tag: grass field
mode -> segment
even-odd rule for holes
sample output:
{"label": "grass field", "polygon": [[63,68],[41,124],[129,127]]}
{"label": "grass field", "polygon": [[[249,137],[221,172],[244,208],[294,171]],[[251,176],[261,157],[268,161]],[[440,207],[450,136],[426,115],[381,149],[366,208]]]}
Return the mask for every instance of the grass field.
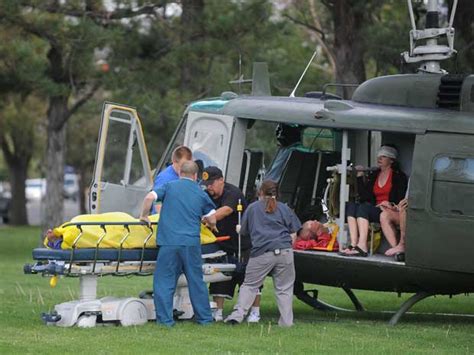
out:
{"label": "grass field", "polygon": [[[202,327],[190,322],[181,322],[171,329],[165,329],[152,323],[143,326],[126,328],[113,326],[88,329],[47,327],[40,321],[40,313],[52,309],[55,304],[76,298],[78,291],[78,279],[60,279],[56,288],[49,288],[49,279],[34,275],[24,275],[22,271],[23,264],[31,261],[31,249],[37,245],[39,230],[35,228],[20,228],[0,227],[0,354],[23,353],[43,354],[48,353],[104,353],[196,353],[311,353],[446,353],[465,354],[474,353],[474,318],[447,317],[415,314],[406,315],[396,327],[387,326],[390,314],[321,313],[295,299],[294,306],[296,325],[290,329],[280,329],[276,324],[278,313],[273,295],[271,280],[267,281],[262,300],[262,320],[260,324],[249,325],[245,324],[233,327],[221,324]],[[108,276],[99,281],[99,296],[136,296],[140,291],[151,288],[152,277],[119,278]],[[415,312],[469,313],[474,314],[474,297],[462,295],[451,298],[441,297],[427,299],[414,307]],[[404,295],[400,298],[393,294],[355,291],[366,308],[374,311],[389,310],[394,311],[410,295]],[[350,308],[350,303],[342,291],[331,288],[319,287],[321,298],[341,307]],[[232,307],[228,303],[227,312]]]}

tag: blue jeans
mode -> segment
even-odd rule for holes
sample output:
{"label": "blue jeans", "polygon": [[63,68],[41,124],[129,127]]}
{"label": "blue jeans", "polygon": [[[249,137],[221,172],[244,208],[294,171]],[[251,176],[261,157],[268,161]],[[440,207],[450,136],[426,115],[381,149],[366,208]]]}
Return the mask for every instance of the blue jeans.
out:
{"label": "blue jeans", "polygon": [[213,322],[209,301],[207,287],[203,280],[201,250],[201,246],[160,246],[154,276],[154,300],[157,322],[167,326],[173,326],[175,322],[173,318],[173,298],[176,288],[178,278],[183,270],[186,277],[189,289],[190,298],[193,308],[196,322],[200,324],[207,324]]}

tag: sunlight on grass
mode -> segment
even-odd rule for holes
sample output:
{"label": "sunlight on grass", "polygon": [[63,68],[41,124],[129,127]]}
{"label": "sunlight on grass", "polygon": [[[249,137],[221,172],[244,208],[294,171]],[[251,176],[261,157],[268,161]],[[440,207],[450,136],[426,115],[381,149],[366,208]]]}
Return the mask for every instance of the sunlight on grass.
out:
{"label": "sunlight on grass", "polygon": [[[282,329],[277,326],[278,312],[273,295],[271,280],[267,280],[263,293],[262,306],[262,320],[259,324],[232,326],[219,324],[203,327],[190,322],[180,322],[172,329],[165,329],[152,323],[139,327],[128,328],[113,326],[99,327],[90,329],[47,327],[40,320],[40,313],[52,310],[55,304],[71,300],[78,296],[78,279],[61,277],[55,289],[49,288],[49,279],[36,275],[23,275],[23,264],[31,261],[31,250],[38,245],[39,229],[1,227],[0,232],[0,267],[2,272],[0,278],[0,353],[109,353],[285,353],[329,352],[334,353],[419,353],[426,352],[466,354],[474,352],[474,319],[425,315],[407,315],[396,328],[387,325],[390,315],[378,313],[363,314],[357,313],[324,313],[316,311],[295,299],[294,304],[296,326],[290,329]],[[151,289],[152,277],[109,277],[99,279],[99,296],[137,296],[142,290]],[[440,312],[447,313],[474,313],[474,302],[472,297],[461,295],[451,298],[438,296],[424,301],[414,307],[414,311],[426,313]],[[410,295],[404,295],[400,298],[395,294],[355,291],[366,309],[377,311],[386,310],[394,311]],[[350,302],[343,291],[332,288],[307,285],[319,289],[321,299],[341,307],[351,308]],[[225,312],[229,313],[232,304],[227,302]]]}

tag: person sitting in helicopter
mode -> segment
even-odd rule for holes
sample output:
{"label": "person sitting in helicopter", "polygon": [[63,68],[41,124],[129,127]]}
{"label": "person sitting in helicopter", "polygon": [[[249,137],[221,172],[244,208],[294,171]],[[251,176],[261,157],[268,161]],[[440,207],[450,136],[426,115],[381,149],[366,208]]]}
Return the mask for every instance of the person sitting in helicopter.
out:
{"label": "person sitting in helicopter", "polygon": [[[404,197],[394,208],[386,209],[381,213],[380,218],[380,222],[383,233],[390,245],[392,247],[386,251],[385,255],[389,256],[393,256],[400,253],[404,253],[405,249],[406,220],[407,213],[406,212],[408,205],[408,199]],[[400,231],[400,239],[397,243],[396,233],[397,235],[397,226]]]}
{"label": "person sitting in helicopter", "polygon": [[358,180],[359,202],[348,202],[346,208],[346,215],[349,228],[350,238],[350,245],[340,253],[345,256],[359,256],[366,257],[368,249],[367,242],[369,230],[369,223],[374,222],[379,223],[382,211],[389,209],[393,209],[405,196],[407,185],[407,177],[400,169],[397,161],[398,151],[393,145],[383,145],[379,150],[377,154],[377,169],[373,171],[365,178],[362,171],[358,171]]}

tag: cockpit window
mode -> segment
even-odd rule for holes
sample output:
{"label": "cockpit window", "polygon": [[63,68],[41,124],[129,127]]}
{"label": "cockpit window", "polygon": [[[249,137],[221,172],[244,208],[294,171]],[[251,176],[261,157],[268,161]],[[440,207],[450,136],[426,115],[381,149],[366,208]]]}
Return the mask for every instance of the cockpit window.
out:
{"label": "cockpit window", "polygon": [[329,129],[320,128],[312,127],[308,127],[304,129],[302,137],[303,137],[303,146],[310,151],[318,150],[329,151],[334,151],[334,140],[333,131]]}

